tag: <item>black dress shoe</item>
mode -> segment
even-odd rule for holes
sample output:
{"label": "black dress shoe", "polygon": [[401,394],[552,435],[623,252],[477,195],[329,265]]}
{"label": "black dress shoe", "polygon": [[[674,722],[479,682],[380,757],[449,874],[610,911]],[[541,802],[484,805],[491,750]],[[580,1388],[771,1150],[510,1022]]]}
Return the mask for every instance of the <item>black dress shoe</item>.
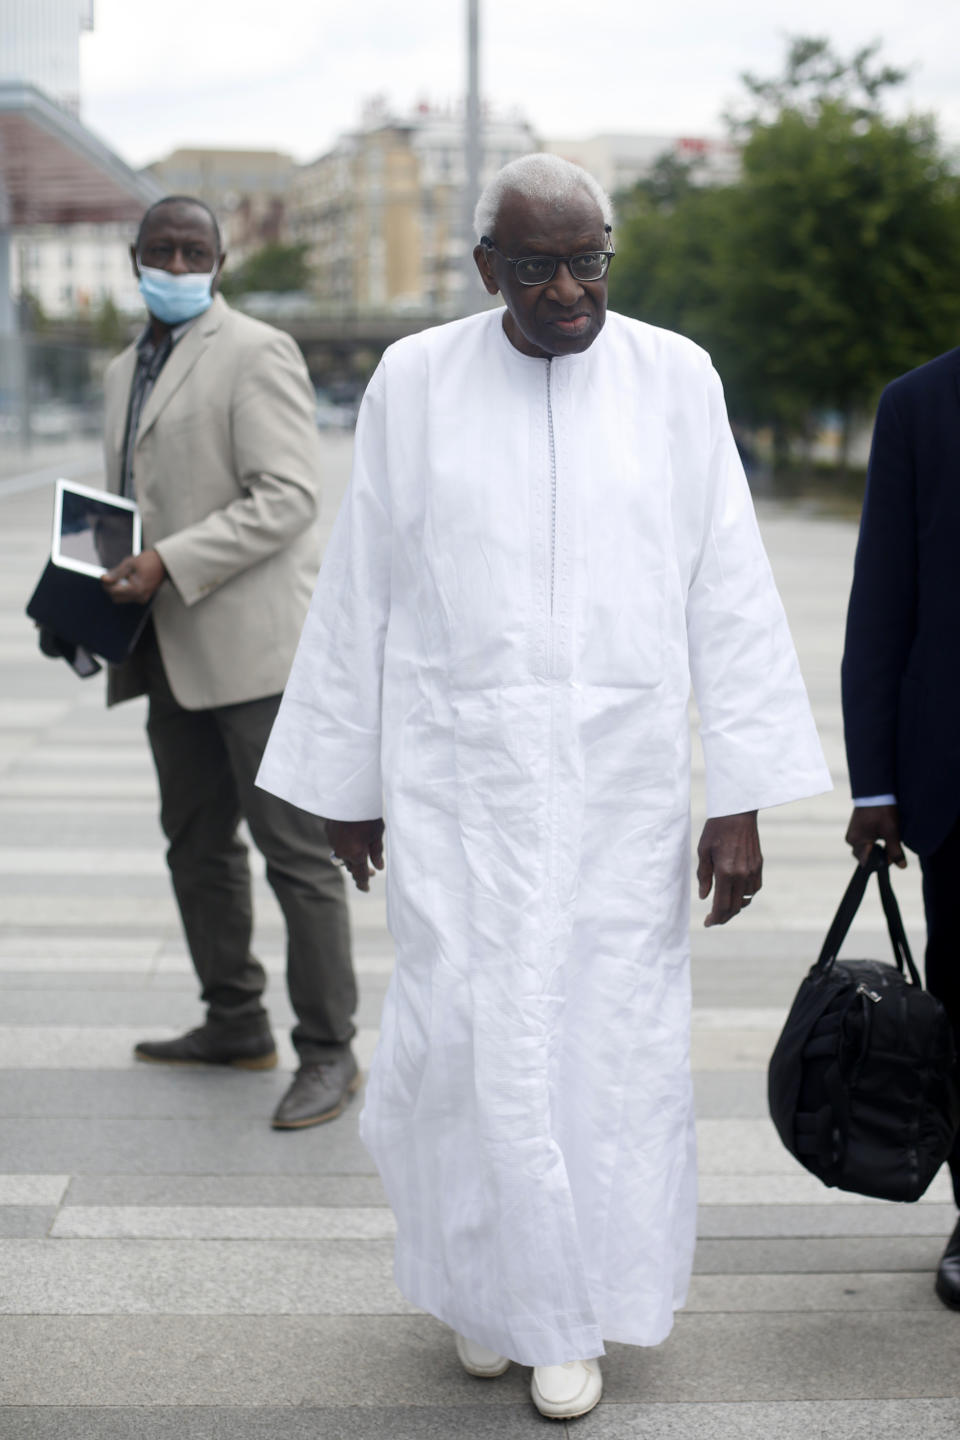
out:
{"label": "black dress shoe", "polygon": [[951,1308],[960,1310],[960,1221],[951,1236],[939,1265],[935,1285],[936,1293],[945,1305]]}
{"label": "black dress shoe", "polygon": [[225,1027],[212,1026],[208,1024],[195,1029],[179,1037],[169,1040],[138,1042],[133,1052],[137,1059],[154,1063],[219,1065],[251,1070],[264,1070],[274,1068],[278,1062],[275,1043],[270,1031],[261,1029],[247,1034]]}
{"label": "black dress shoe", "polygon": [[361,1079],[355,1058],[348,1049],[343,1056],[329,1061],[302,1064],[274,1113],[272,1127],[278,1129],[299,1129],[319,1124],[333,1119],[343,1111],[351,1096],[360,1087]]}

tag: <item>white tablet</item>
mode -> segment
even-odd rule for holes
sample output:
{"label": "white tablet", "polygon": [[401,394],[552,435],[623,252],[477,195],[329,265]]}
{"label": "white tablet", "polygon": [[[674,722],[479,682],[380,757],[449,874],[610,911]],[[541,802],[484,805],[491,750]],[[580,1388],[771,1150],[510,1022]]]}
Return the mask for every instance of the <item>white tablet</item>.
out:
{"label": "white tablet", "polygon": [[98,578],[129,555],[140,553],[141,546],[141,522],[136,502],[59,478],[56,483],[51,558],[55,565]]}

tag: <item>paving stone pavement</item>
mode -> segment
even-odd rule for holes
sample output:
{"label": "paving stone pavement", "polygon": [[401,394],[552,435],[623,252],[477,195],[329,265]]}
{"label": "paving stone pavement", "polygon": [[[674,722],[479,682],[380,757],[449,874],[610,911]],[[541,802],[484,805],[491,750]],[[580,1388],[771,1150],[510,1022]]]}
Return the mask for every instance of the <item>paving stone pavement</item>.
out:
{"label": "paving stone pavement", "polygon": [[[38,655],[22,606],[44,560],[51,498],[50,467],[0,485],[0,1415],[2,1440],[448,1440],[511,1440],[552,1429],[533,1412],[519,1367],[494,1384],[463,1375],[442,1326],[404,1303],[390,1279],[392,1219],[356,1131],[357,1106],[335,1124],[299,1134],[275,1134],[266,1125],[294,1059],[284,1037],[281,1070],[267,1075],[138,1067],[129,1048],[142,1034],[173,1034],[197,1021],[196,990],[167,885],[140,702],[105,713],[100,680],[84,682]],[[668,1342],[652,1352],[613,1345],[605,1364],[606,1400],[589,1418],[551,1430],[597,1440],[767,1440],[898,1440],[906,1433],[935,1440],[960,1434],[959,1318],[938,1304],[931,1273],[955,1215],[943,1177],[917,1206],[883,1205],[825,1191],[784,1153],[766,1116],[764,1068],[788,1001],[816,949],[851,869],[842,838],[848,806],[838,689],[840,639],[855,533],[850,524],[767,504],[760,514],[834,775],[835,793],[764,815],[765,887],[748,914],[723,931],[704,931],[694,906],[694,1056],[701,1162],[700,1243],[690,1301]],[[378,886],[370,897],[351,896],[361,994],[359,1053],[368,1062],[392,955]],[[279,1031],[289,1026],[279,913],[259,873],[257,946],[271,974],[270,1007]],[[329,522],[346,479],[350,439],[325,437]],[[883,955],[886,942],[873,898],[859,921],[851,953]],[[916,863],[896,884],[918,950],[922,916]],[[71,475],[97,483],[96,462],[79,456]]]}

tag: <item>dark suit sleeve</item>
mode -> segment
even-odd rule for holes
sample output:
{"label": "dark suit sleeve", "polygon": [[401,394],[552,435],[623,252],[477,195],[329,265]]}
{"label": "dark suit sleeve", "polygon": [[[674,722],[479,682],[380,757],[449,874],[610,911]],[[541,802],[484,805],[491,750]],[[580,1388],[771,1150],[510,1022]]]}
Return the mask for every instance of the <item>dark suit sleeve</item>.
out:
{"label": "dark suit sleeve", "polygon": [[897,720],[901,684],[915,636],[917,613],[917,549],[916,482],[912,448],[906,435],[898,396],[889,387],[881,399],[875,426],[847,621],[842,673],[842,701],[848,765],[853,797],[897,793]]}

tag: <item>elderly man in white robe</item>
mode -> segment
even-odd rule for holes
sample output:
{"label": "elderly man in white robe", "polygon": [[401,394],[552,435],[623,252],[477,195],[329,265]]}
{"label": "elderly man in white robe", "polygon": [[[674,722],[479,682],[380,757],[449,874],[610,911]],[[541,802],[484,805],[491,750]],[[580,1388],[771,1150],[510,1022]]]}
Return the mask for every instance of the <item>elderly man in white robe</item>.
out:
{"label": "elderly man in white robe", "polygon": [[363,891],[387,850],[387,910],[397,955],[360,1124],[397,1218],[396,1278],[403,1295],[453,1328],[461,1361],[473,1375],[495,1377],[513,1361],[533,1367],[532,1399],[543,1414],[562,1419],[584,1414],[599,1401],[604,1340],[651,1346],[665,1339],[688,1288],[695,1240],[696,1174],[689,1040],[689,751],[687,709],[691,678],[701,717],[709,817],[699,843],[699,897],[714,894],[706,925],[723,924],[748,905],[762,883],[756,811],[831,788],[799,670],[709,356],[685,338],[605,311],[612,222],[610,202],[591,175],[555,156],[531,154],[499,171],[478,203],[476,262],[487,290],[507,305],[405,338],[387,350],[361,406],[353,477],[335,527],[258,783],[327,820],[332,844]]}

